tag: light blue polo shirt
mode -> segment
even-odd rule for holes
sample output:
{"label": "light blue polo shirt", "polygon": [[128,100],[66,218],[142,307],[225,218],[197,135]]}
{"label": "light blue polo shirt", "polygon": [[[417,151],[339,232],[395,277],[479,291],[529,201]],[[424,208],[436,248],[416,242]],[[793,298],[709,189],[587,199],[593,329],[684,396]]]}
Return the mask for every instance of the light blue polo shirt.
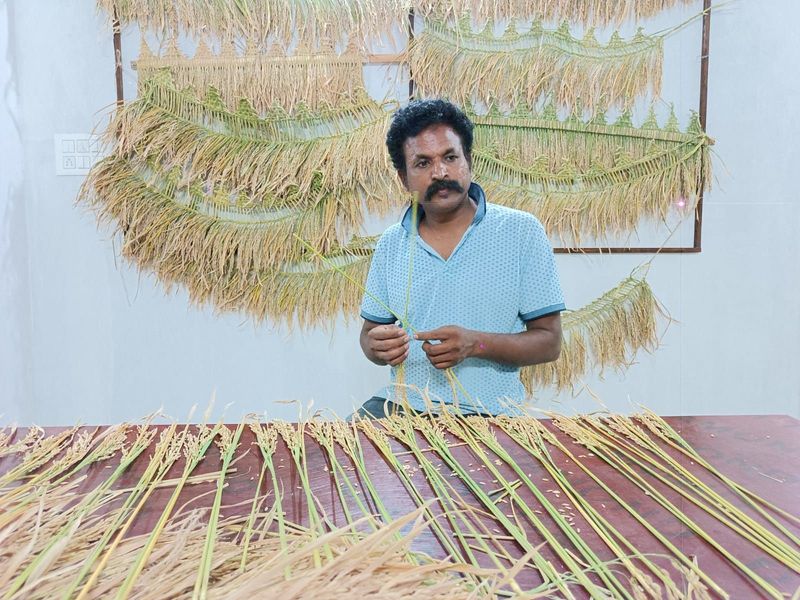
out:
{"label": "light blue polo shirt", "polygon": [[[394,315],[405,316],[408,297],[407,321],[414,331],[427,331],[448,325],[457,325],[468,329],[496,333],[514,333],[524,331],[524,321],[565,310],[552,248],[540,222],[532,214],[488,203],[481,187],[472,182],[468,193],[478,204],[472,223],[448,259],[444,259],[417,234],[410,207],[400,223],[390,226],[379,239],[372,260],[360,313],[364,319],[381,324],[396,322]],[[443,371],[435,368],[412,333],[410,351],[405,363],[405,386],[395,386],[397,369],[391,368],[391,384],[375,394],[398,403],[404,392],[411,407],[424,412],[427,406],[418,390],[423,390],[435,405],[440,402],[451,404],[457,401],[461,412],[509,413],[502,399],[520,403],[525,400],[525,392],[518,375],[519,368],[479,358],[467,358],[452,369],[459,383],[452,385]]]}

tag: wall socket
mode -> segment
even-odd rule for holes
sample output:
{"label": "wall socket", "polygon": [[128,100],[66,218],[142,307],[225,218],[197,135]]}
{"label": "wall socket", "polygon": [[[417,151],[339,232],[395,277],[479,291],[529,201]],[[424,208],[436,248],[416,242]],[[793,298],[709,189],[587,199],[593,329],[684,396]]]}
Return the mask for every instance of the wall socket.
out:
{"label": "wall socket", "polygon": [[77,133],[73,134],[54,134],[54,141],[56,174],[60,176],[78,175],[82,176],[88,174],[90,169],[98,159],[100,154],[100,143],[99,136],[85,133]]}

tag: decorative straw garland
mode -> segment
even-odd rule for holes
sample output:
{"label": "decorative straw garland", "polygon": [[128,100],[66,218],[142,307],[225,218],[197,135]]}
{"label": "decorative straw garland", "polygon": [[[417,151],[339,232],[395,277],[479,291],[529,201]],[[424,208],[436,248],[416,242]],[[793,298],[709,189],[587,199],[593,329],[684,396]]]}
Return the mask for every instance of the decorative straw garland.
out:
{"label": "decorative straw garland", "polygon": [[634,273],[612,289],[579,310],[562,312],[563,341],[560,356],[557,361],[523,368],[520,376],[529,393],[540,386],[554,386],[559,390],[573,387],[592,365],[601,374],[606,368],[624,369],[630,365],[635,354],[642,349],[652,353],[658,346],[658,338],[656,328],[656,315],[665,313],[643,276]]}
{"label": "decorative straw garland", "polygon": [[300,235],[329,251],[335,248],[338,235],[344,235],[355,227],[356,223],[341,224],[347,216],[346,207],[341,207],[331,195],[320,197],[316,206],[301,206],[306,200],[295,193],[273,208],[262,208],[238,197],[236,203],[230,203],[228,194],[221,190],[206,194],[195,184],[181,185],[172,174],[165,174],[153,168],[144,168],[112,156],[96,164],[84,185],[79,199],[93,207],[100,221],[114,225],[123,235],[122,255],[147,269],[154,269],[165,282],[190,283],[195,277],[199,286],[218,281],[233,273],[243,276],[276,268],[288,261],[300,259],[303,251],[293,236]]}
{"label": "decorative straw garland", "polygon": [[584,234],[598,238],[607,235],[619,235],[634,231],[643,218],[664,220],[674,210],[685,217],[692,213],[699,197],[697,189],[701,180],[699,169],[708,164],[694,156],[704,151],[704,145],[679,147],[672,151],[634,161],[621,156],[615,168],[608,170],[597,167],[581,173],[568,162],[557,172],[549,172],[539,165],[528,168],[499,158],[485,151],[474,151],[473,167],[489,197],[496,203],[535,214],[550,235],[559,238],[562,243],[580,245]]}
{"label": "decorative straw garland", "polygon": [[658,98],[660,93],[663,55],[663,37],[645,36],[640,29],[632,39],[625,43],[616,31],[606,46],[600,46],[591,28],[581,41],[571,36],[567,22],[555,30],[546,30],[537,19],[529,32],[518,33],[512,20],[501,37],[494,37],[494,21],[489,21],[481,33],[473,33],[468,16],[453,30],[443,22],[427,21],[425,30],[414,38],[408,49],[410,67],[422,95],[446,96],[463,105],[475,99],[485,103],[498,102],[503,105],[515,105],[522,101],[531,107],[543,96],[553,97],[560,106],[574,107],[580,102],[584,107],[592,109],[600,105],[627,108],[644,92]]}
{"label": "decorative straw garland", "polygon": [[582,118],[582,112],[578,107],[564,120],[558,119],[557,108],[549,101],[538,111],[532,111],[522,104],[516,105],[511,112],[503,113],[496,104],[489,105],[488,112],[479,114],[469,105],[466,110],[475,127],[475,146],[478,150],[491,148],[497,155],[525,165],[532,165],[539,161],[551,171],[556,171],[567,161],[582,170],[601,167],[606,170],[612,169],[620,155],[634,161],[689,145],[713,145],[714,141],[702,130],[697,113],[692,112],[685,130],[681,133],[673,106],[664,125],[660,127],[652,106],[646,118],[639,127],[633,125],[630,112],[624,112],[612,123],[608,123],[606,113],[598,110],[588,122]]}
{"label": "decorative straw garland", "polygon": [[242,191],[257,198],[264,196],[279,197],[293,190],[313,204],[316,194],[328,192],[349,193],[360,210],[360,203],[366,200],[370,209],[385,212],[406,198],[384,152],[375,152],[378,141],[385,138],[391,113],[368,98],[365,93],[354,103],[313,111],[300,105],[291,116],[283,108],[275,107],[262,119],[246,100],[241,100],[236,112],[229,112],[213,87],[201,101],[191,90],[178,90],[172,83],[168,73],[162,72],[143,84],[141,97],[120,109],[107,130],[106,139],[119,157],[156,161],[166,170],[177,167],[211,184],[223,183],[231,190]]}
{"label": "decorative straw garland", "polygon": [[494,20],[540,18],[547,21],[567,21],[596,26],[619,25],[627,21],[638,22],[677,6],[686,6],[697,2],[697,0],[413,0],[415,13],[440,19],[459,18],[470,14],[473,19],[481,21],[488,19]]}
{"label": "decorative straw garland", "polygon": [[136,65],[140,82],[146,82],[164,68],[169,71],[176,86],[180,89],[191,87],[203,96],[211,87],[218,91],[229,110],[235,110],[240,99],[247,98],[258,113],[268,112],[274,106],[281,106],[290,112],[297,106],[303,104],[313,109],[320,109],[335,105],[340,105],[358,97],[365,86],[363,79],[363,58],[350,46],[341,54],[336,54],[331,46],[324,46],[317,51],[297,47],[290,56],[274,45],[264,54],[251,44],[242,55],[237,54],[232,45],[225,44],[221,53],[215,56],[205,40],[201,40],[193,57],[189,58],[180,51],[174,38],[170,39],[166,53],[162,56],[155,56],[143,36]]}
{"label": "decorative straw garland", "polygon": [[98,6],[110,16],[115,15],[123,25],[136,24],[142,29],[148,29],[172,34],[185,33],[197,38],[210,33],[224,40],[246,37],[258,45],[264,45],[272,38],[288,46],[295,38],[316,43],[321,37],[336,41],[346,38],[355,39],[359,45],[372,38],[379,38],[406,20],[408,12],[406,0],[252,0],[97,0]]}
{"label": "decorative straw garland", "polygon": [[677,131],[677,121],[673,112],[663,128],[659,127],[653,111],[639,128],[633,126],[626,112],[614,124],[606,125],[604,114],[599,114],[588,123],[573,115],[565,121],[557,120],[553,106],[549,105],[541,113],[531,114],[519,106],[509,116],[501,115],[494,105],[487,115],[471,115],[477,129],[473,168],[492,201],[535,214],[551,234],[568,243],[580,242],[582,235],[600,236],[634,231],[642,218],[665,219],[671,211],[689,215],[693,211],[702,191],[711,188],[710,146],[714,143],[703,131],[694,112],[685,132]]}

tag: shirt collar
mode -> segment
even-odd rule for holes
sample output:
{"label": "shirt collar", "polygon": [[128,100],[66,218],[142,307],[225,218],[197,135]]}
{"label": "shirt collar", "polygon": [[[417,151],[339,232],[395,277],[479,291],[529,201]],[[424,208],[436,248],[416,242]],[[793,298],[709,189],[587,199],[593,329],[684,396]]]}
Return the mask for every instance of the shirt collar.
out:
{"label": "shirt collar", "polygon": [[[472,222],[473,226],[478,224],[482,220],[485,215],[486,209],[486,203],[485,194],[482,188],[477,183],[472,182],[468,190],[468,196],[474,200],[478,206]],[[404,229],[411,234],[412,230],[412,205],[405,212],[402,218],[401,223]],[[421,205],[418,211],[418,217],[416,225],[418,226],[423,213]]]}

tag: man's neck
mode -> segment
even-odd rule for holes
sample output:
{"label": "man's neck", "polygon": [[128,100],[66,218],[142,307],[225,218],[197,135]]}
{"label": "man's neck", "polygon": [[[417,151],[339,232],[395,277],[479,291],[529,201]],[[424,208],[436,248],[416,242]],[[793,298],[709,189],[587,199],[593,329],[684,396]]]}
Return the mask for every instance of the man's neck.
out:
{"label": "man's neck", "polygon": [[421,216],[420,227],[424,227],[434,232],[441,234],[458,231],[462,233],[467,229],[474,219],[477,209],[477,202],[466,194],[464,200],[457,210],[445,213],[438,213],[434,210],[424,210]]}

